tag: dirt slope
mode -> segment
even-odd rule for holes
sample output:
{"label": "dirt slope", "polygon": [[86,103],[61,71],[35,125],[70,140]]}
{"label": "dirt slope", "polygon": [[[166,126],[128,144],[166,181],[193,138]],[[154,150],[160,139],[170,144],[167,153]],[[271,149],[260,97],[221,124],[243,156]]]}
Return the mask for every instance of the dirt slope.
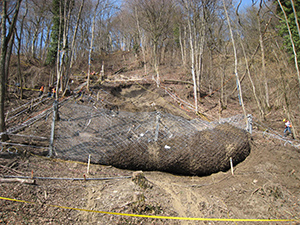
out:
{"label": "dirt slope", "polygon": [[[0,170],[2,176],[26,176],[60,178],[93,178],[104,178],[100,180],[89,180],[35,179],[35,185],[0,182],[0,197],[29,201],[25,203],[0,199],[0,223],[5,224],[250,224],[254,222],[234,222],[229,219],[286,219],[299,220],[300,204],[300,152],[298,148],[291,147],[288,143],[265,135],[256,126],[252,136],[250,155],[241,163],[234,168],[234,175],[229,171],[216,173],[209,176],[200,177],[196,176],[180,176],[162,172],[148,171],[141,174],[135,174],[136,171],[118,169],[110,166],[91,165],[89,174],[87,174],[87,164],[54,160],[41,156],[43,152],[38,149],[30,149],[19,147],[8,149],[4,147],[0,153]],[[107,97],[106,107],[115,106],[121,110],[143,110],[164,109],[168,112],[190,118],[193,113],[175,104],[162,90],[147,95],[144,88],[134,85],[129,88],[119,90],[114,97]],[[210,98],[200,106],[208,119],[218,118],[216,105]],[[173,219],[157,218],[158,219],[100,213],[98,211],[122,213],[163,216],[169,216]],[[240,114],[241,110],[236,102],[229,102],[228,109],[223,112],[224,117],[229,115]],[[176,219],[173,217],[196,218],[222,218],[230,221],[221,221],[199,220],[193,221]],[[257,224],[299,224],[300,222],[270,222],[258,221]],[[34,135],[46,136],[49,131],[39,127]],[[277,131],[282,132],[277,120],[273,118],[269,124],[273,127],[278,127]],[[111,87],[105,91],[111,93]],[[75,209],[95,210],[85,211]]]}
{"label": "dirt slope", "polygon": [[[230,171],[217,173],[207,177],[187,176],[180,176],[159,172],[144,172],[145,182],[137,182],[127,177],[132,175],[134,171],[122,170],[111,167],[98,165],[91,165],[89,178],[120,178],[120,179],[89,181],[37,180],[35,185],[29,185],[17,183],[1,183],[0,193],[2,197],[15,198],[36,203],[30,204],[0,200],[1,209],[0,216],[2,222],[8,224],[43,224],[47,223],[60,224],[194,224],[209,224],[205,222],[198,221],[190,222],[182,220],[148,219],[72,210],[49,206],[54,205],[102,211],[167,216],[205,218],[219,218],[230,219],[234,218],[247,219],[299,219],[300,205],[300,193],[299,189],[300,181],[299,160],[300,154],[298,149],[283,146],[279,143],[273,143],[263,138],[258,134],[254,134],[251,153],[247,159],[236,167],[233,176]],[[32,170],[35,176],[48,177],[63,177],[82,178],[87,171],[86,165],[74,162],[53,161],[48,159],[30,155],[15,155],[2,152],[0,160],[2,175],[21,175],[30,176]],[[233,224],[233,222],[221,222],[221,224]],[[296,223],[278,223],[274,224],[298,224]],[[236,224],[246,224],[246,222],[239,222]],[[218,222],[210,222],[210,224],[218,224]]]}

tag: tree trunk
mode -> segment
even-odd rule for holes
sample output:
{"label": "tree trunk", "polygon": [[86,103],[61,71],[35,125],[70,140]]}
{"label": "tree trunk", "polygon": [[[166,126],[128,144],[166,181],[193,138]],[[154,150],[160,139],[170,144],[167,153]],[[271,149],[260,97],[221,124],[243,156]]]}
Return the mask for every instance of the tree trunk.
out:
{"label": "tree trunk", "polygon": [[264,81],[265,93],[265,101],[267,108],[270,108],[269,98],[269,94],[268,81],[266,72],[265,61],[265,53],[263,39],[263,35],[261,31],[261,24],[260,19],[261,21],[260,14],[260,8],[257,14],[257,19],[259,34],[259,40],[261,52],[261,56],[262,70],[262,76]]}
{"label": "tree trunk", "polygon": [[[197,88],[199,96],[200,98],[201,83],[203,71],[203,59],[205,40],[205,35],[206,25],[204,17],[204,6],[201,7],[202,12],[200,14],[202,15],[200,19],[200,23],[199,40],[197,45],[195,45],[197,48],[198,49],[196,55],[198,59],[197,62],[198,66],[197,67]],[[195,39],[197,39],[196,36],[196,29],[195,32]],[[196,24],[196,21],[195,22]]]}
{"label": "tree trunk", "polygon": [[87,83],[87,90],[89,93],[90,81],[90,75],[91,59],[93,46],[94,34],[95,27],[95,23],[97,12],[97,11],[99,4],[99,0],[98,0],[95,8],[94,13],[92,25],[92,35],[91,39],[89,52],[88,65]]}
{"label": "tree trunk", "polygon": [[6,129],[5,126],[5,114],[4,110],[5,98],[5,93],[6,77],[5,70],[6,54],[7,50],[6,29],[6,1],[3,1],[2,10],[2,25],[1,32],[1,49],[0,68],[1,75],[0,90],[0,133],[0,137],[2,141],[6,141],[8,137],[7,135],[1,134],[3,131],[4,133]]}
{"label": "tree trunk", "polygon": [[[61,64],[60,73],[64,75],[64,76],[61,77],[61,90],[63,93],[64,96],[65,92],[67,89],[69,78],[69,61],[66,64],[65,56],[67,55],[69,60],[70,57],[70,51],[68,51],[68,35],[70,27],[70,24],[71,12],[73,8],[73,4],[71,2],[67,2],[67,0],[65,0],[64,11],[64,23],[63,42],[63,55]],[[68,12],[66,11],[67,7],[68,4]]]}
{"label": "tree trunk", "polygon": [[42,54],[43,46],[44,32],[44,28],[41,32],[40,37],[39,52],[39,56],[38,56],[41,61],[42,58]]}
{"label": "tree trunk", "polygon": [[143,59],[144,62],[143,62],[145,74],[146,77],[147,74],[147,70],[146,59],[145,48],[144,44],[142,40],[142,34],[141,32],[139,20],[137,12],[137,7],[135,7],[135,13],[137,28],[138,29],[139,37],[140,42],[142,51]]}
{"label": "tree trunk", "polygon": [[[79,20],[80,22],[81,15],[85,0],[82,0],[78,14],[77,19],[77,20],[71,44],[70,49],[68,60],[66,67],[66,83],[65,88],[63,93],[63,97],[65,95],[67,90],[68,90],[69,86],[69,73],[71,66],[72,68],[74,54],[75,44],[75,42],[79,25]],[[70,14],[69,15],[70,17]]]}
{"label": "tree trunk", "polygon": [[[181,58],[183,65],[184,68],[186,65],[186,58],[185,51],[185,47],[183,47],[182,33],[181,28],[180,26],[179,31],[179,41],[181,53]],[[185,37],[184,38],[185,40]]]}
{"label": "tree trunk", "polygon": [[16,36],[18,40],[17,55],[18,60],[16,61],[18,62],[17,66],[18,80],[20,85],[20,89],[19,98],[22,99],[23,99],[23,80],[21,70],[21,62],[20,58],[21,42],[23,33],[24,21],[26,16],[28,12],[28,6],[26,3],[26,10],[22,18],[20,28],[20,34],[19,38],[17,33],[16,31]]}
{"label": "tree trunk", "polygon": [[60,87],[60,80],[62,75],[61,72],[61,68],[62,58],[63,58],[60,54],[64,52],[61,52],[61,41],[62,23],[62,2],[59,3],[60,10],[59,17],[60,17],[59,28],[58,40],[57,49],[56,67],[56,92],[52,94],[55,94],[55,99],[58,100],[58,91]]}
{"label": "tree trunk", "polygon": [[[32,42],[31,49],[31,53],[33,58],[36,58],[36,41],[38,37],[39,30],[40,20],[38,20],[36,25],[36,29],[35,29]],[[41,19],[40,17],[39,19]]]}
{"label": "tree trunk", "polygon": [[[12,53],[13,46],[14,44],[15,34],[15,28],[12,33],[12,35],[10,39],[8,41],[6,60],[5,67],[5,71],[6,77],[5,79],[7,83],[8,80],[10,66],[10,62]],[[5,87],[5,93],[6,91],[6,85]]]}
{"label": "tree trunk", "polygon": [[[253,94],[257,104],[260,114],[261,119],[264,120],[265,120],[265,114],[260,102],[260,101],[257,96],[256,92],[256,88],[252,79],[250,71],[250,65],[249,65],[247,57],[244,46],[242,39],[240,37],[240,42],[243,52],[246,65],[248,77],[250,81],[252,88]],[[240,35],[237,36],[241,37]]]}
{"label": "tree trunk", "polygon": [[158,46],[157,40],[153,40],[154,44],[153,42],[153,46],[154,62],[154,67],[156,75],[156,79],[157,87],[161,86],[160,85],[160,82],[159,67],[157,48]]}
{"label": "tree trunk", "polygon": [[237,58],[237,54],[235,44],[234,38],[231,26],[230,21],[227,10],[225,3],[225,0],[223,0],[224,11],[225,11],[226,16],[230,33],[231,38],[233,47],[235,62],[235,74],[238,88],[240,104],[241,104],[245,118],[247,126],[245,127],[248,127],[248,123],[247,116],[243,101],[241,86],[240,81],[238,74],[237,63],[238,65]]}
{"label": "tree trunk", "polygon": [[75,28],[73,36],[71,45],[70,58],[70,62],[68,66],[70,68],[72,68],[74,56],[75,42],[77,34],[78,29],[81,16],[82,11],[84,4],[85,0],[82,0],[78,14],[78,15]]}
{"label": "tree trunk", "polygon": [[[22,0],[17,0],[16,5],[13,15],[13,17],[10,24],[7,21],[7,5],[6,1],[2,1],[2,8],[1,41],[1,48],[0,69],[0,122],[0,139],[5,142],[8,138],[8,137],[4,132],[6,131],[4,105],[5,107],[6,81],[6,62],[8,42],[11,38],[14,31],[19,11]],[[10,25],[8,30],[7,32],[7,27],[8,23]]]}
{"label": "tree trunk", "polygon": [[[198,108],[197,91],[197,86],[195,70],[195,55],[193,38],[192,31],[192,27],[190,17],[188,19],[188,26],[190,37],[189,36],[190,48],[191,66],[192,77],[194,86],[194,97],[195,111],[196,113],[198,112]],[[185,4],[188,16],[189,14],[190,16],[189,10],[190,12],[190,7],[188,1],[189,0],[185,0]]]}

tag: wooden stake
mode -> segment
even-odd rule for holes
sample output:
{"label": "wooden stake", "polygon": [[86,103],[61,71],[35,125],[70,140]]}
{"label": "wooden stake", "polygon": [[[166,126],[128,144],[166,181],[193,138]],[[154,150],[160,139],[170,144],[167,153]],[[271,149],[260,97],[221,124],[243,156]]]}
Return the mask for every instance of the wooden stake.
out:
{"label": "wooden stake", "polygon": [[87,174],[89,174],[90,166],[90,161],[91,155],[89,153],[88,159],[87,172]]}
{"label": "wooden stake", "polygon": [[230,161],[231,171],[232,175],[234,175],[233,166],[232,157],[230,157]]}

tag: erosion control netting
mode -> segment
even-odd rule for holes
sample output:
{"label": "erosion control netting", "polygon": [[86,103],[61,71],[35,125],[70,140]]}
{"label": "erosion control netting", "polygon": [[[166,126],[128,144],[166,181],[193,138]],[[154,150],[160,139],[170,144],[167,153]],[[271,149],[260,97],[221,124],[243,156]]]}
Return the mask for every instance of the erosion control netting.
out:
{"label": "erosion control netting", "polygon": [[[93,106],[81,105],[73,102],[69,102],[59,109],[60,119],[55,126],[55,152],[57,157],[72,160],[87,162],[89,155],[92,163],[97,163],[105,165],[111,165],[120,168],[136,170],[156,170],[169,172],[177,174],[196,175],[207,175],[216,172],[226,170],[230,168],[230,159],[231,157],[234,165],[244,160],[250,152],[250,147],[247,132],[244,130],[245,126],[245,121],[241,115],[223,120],[222,123],[211,123],[200,119],[189,120],[169,114],[157,112],[117,112],[104,109],[98,109]],[[235,124],[235,126],[228,124],[230,123]]]}

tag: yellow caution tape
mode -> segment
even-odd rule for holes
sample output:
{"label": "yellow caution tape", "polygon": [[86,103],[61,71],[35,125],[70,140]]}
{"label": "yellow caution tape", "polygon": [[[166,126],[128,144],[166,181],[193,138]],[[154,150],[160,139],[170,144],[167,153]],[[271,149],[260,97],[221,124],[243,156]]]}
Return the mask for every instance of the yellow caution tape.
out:
{"label": "yellow caution tape", "polygon": [[[22,87],[23,90],[28,90],[37,91],[41,91],[38,89],[28,88]],[[6,86],[11,87],[12,87],[16,88],[21,89],[21,87],[9,85]]]}
{"label": "yellow caution tape", "polygon": [[[94,210],[76,208],[63,206],[54,205],[48,204],[44,204],[47,206],[59,208],[64,209],[74,210],[81,211],[97,213],[113,215],[125,216],[134,217],[146,218],[159,219],[181,220],[202,221],[217,221],[238,222],[300,222],[300,220],[292,219],[232,219],[212,218],[197,218],[179,217],[159,216],[149,215],[129,214],[123,213],[109,212]],[[10,201],[25,203],[30,204],[35,204],[37,203],[33,202],[22,200],[8,198],[4,197],[0,197],[0,199]]]}

